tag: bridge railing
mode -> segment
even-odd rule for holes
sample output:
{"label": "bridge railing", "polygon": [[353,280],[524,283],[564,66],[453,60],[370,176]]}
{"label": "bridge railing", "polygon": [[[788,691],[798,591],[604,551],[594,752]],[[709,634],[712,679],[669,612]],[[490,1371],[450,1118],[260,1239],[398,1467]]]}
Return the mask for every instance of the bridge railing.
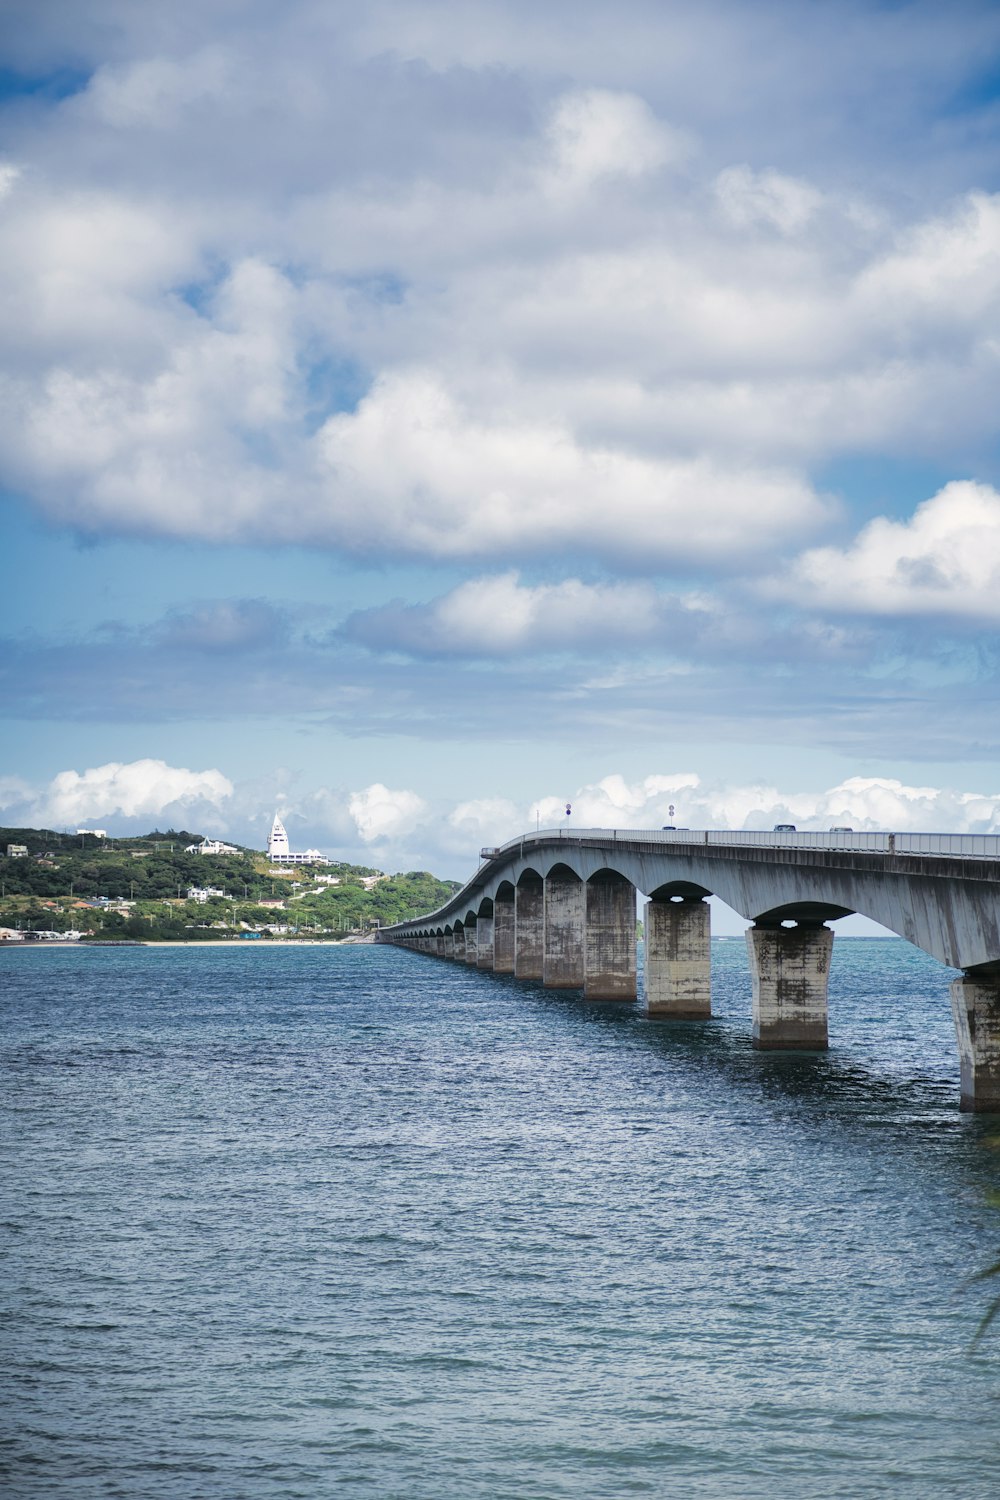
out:
{"label": "bridge railing", "polygon": [[[562,840],[623,846],[659,844],[687,846],[707,845],[724,848],[752,847],[809,850],[836,850],[850,852],[939,856],[1000,861],[1000,834],[902,833],[850,831],[789,832],[756,830],[628,829],[588,828],[559,826],[521,835],[498,846],[490,846],[480,851],[485,865],[509,855],[527,853],[533,846]],[[468,894],[478,889],[484,865],[454,897],[435,912],[410,921],[432,920],[459,909]]]}
{"label": "bridge railing", "polygon": [[496,858],[538,842],[557,840],[589,840],[625,844],[632,842],[674,844],[705,844],[723,847],[747,847],[816,849],[882,853],[937,855],[955,857],[1000,859],[1000,834],[904,833],[849,831],[785,832],[757,830],[628,829],[560,827],[520,836],[490,851],[490,856]]}

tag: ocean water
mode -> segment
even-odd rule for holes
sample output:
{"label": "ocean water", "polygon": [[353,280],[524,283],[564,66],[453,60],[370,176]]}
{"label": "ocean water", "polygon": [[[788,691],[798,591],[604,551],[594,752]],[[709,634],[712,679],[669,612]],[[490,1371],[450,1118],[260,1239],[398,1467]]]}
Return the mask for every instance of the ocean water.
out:
{"label": "ocean water", "polygon": [[877,1497],[975,1500],[1000,1494],[1000,1335],[969,1347],[989,1293],[967,1278],[1000,1254],[1000,1216],[984,1199],[1000,1168],[986,1140],[998,1123],[961,1115],[946,970],[901,942],[838,940],[831,982],[831,1051],[824,1056],[755,1054],[749,1044],[749,976],[742,940],[715,942],[714,1021],[675,1025],[385,947],[112,949],[1,953],[3,1323],[0,1488],[3,1497],[253,1500],[377,1497],[392,1500],[540,1500],[544,1497]]}

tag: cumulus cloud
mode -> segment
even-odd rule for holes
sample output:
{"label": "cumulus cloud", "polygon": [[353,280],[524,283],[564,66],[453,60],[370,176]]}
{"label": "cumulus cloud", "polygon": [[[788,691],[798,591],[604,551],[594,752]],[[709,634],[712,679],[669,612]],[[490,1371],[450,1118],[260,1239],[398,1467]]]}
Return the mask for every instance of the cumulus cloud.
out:
{"label": "cumulus cloud", "polygon": [[422,797],[410,790],[392,790],[380,783],[374,783],[367,787],[350,795],[348,805],[360,838],[367,844],[400,837],[413,829],[427,810],[427,805]]}
{"label": "cumulus cloud", "polygon": [[[809,482],[808,466],[840,450],[899,445],[948,458],[991,434],[1000,327],[1000,272],[995,254],[1000,197],[977,192],[899,223],[896,201],[859,214],[857,203],[758,156],[705,154],[654,93],[639,32],[632,25],[628,67],[643,86],[596,84],[590,67],[553,97],[509,8],[473,32],[450,18],[447,42],[470,49],[465,63],[435,71],[399,61],[410,34],[418,55],[438,57],[443,19],[414,22],[393,5],[354,23],[323,24],[294,5],[285,17],[255,18],[234,35],[218,10],[175,31],[115,20],[116,56],[101,59],[80,95],[22,123],[15,148],[25,169],[0,218],[0,286],[5,346],[0,455],[7,481],[61,522],[81,530],[319,546],[447,558],[544,556],[556,548],[648,567],[746,558],[814,532],[829,513]],[[475,61],[498,27],[520,54],[524,77],[502,77]],[[697,23],[672,16],[658,58],[701,54]],[[368,89],[377,107],[348,108],[351,129],[329,112]]]}
{"label": "cumulus cloud", "polygon": [[1000,620],[1000,494],[990,486],[969,481],[954,481],[919,507],[907,522],[879,517],[867,524],[848,548],[823,547],[804,552],[783,580],[771,579],[768,589],[820,608],[876,615],[943,616],[993,622]]}
{"label": "cumulus cloud", "polygon": [[601,89],[588,89],[566,94],[556,103],[546,132],[550,161],[546,174],[546,187],[563,186],[571,190],[583,190],[603,176],[641,177],[686,153],[683,137],[657,120],[645,100],[632,95]]}
{"label": "cumulus cloud", "polygon": [[337,497],[328,531],[350,545],[371,546],[380,535],[387,544],[449,558],[490,554],[538,554],[554,548],[636,560],[723,556],[765,547],[776,535],[815,525],[824,512],[819,500],[794,474],[740,471],[705,459],[652,459],[614,447],[582,445],[566,425],[512,413],[487,418],[470,411],[428,371],[413,371],[382,378],[354,412],[331,416],[318,435],[321,458]]}
{"label": "cumulus cloud", "polygon": [[699,595],[668,600],[646,583],[588,584],[573,578],[556,584],[527,585],[515,571],[471,579],[425,606],[387,606],[357,613],[344,622],[344,635],[363,644],[417,655],[496,656],[557,651],[608,650],[657,641],[663,635],[673,614],[682,611],[713,613],[713,602]]}
{"label": "cumulus cloud", "polygon": [[161,760],[143,759],[128,763],[113,762],[83,771],[67,770],[58,773],[33,801],[31,812],[34,817],[46,823],[61,826],[85,820],[113,818],[159,818],[167,814],[209,808],[220,814],[233,792],[233,783],[217,769],[196,771],[170,766]]}
{"label": "cumulus cloud", "polygon": [[193,772],[152,760],[59,773],[47,786],[32,786],[15,778],[0,781],[0,804],[8,821],[20,825],[71,827],[94,822],[114,833],[148,828],[152,823],[225,834],[261,848],[276,806],[298,845],[316,845],[334,857],[368,863],[374,858],[387,870],[424,868],[458,879],[470,876],[483,846],[498,844],[539,827],[657,829],[666,824],[693,829],[769,829],[777,822],[793,822],[801,831],[822,831],[845,824],[859,831],[1000,833],[1000,791],[912,784],[890,777],[850,777],[833,786],[810,791],[792,790],[777,784],[704,778],[694,771],[660,771],[632,779],[614,771],[592,782],[556,788],[526,800],[496,794],[458,801],[374,782],[361,790],[292,784],[282,771],[236,786],[218,770]]}
{"label": "cumulus cloud", "polygon": [[[984,793],[906,784],[896,779],[852,777],[828,789],[811,792],[793,792],[763,783],[747,784],[705,780],[692,772],[651,775],[633,782],[616,773],[557,796],[548,795],[519,810],[502,801],[465,804],[452,817],[482,838],[491,833],[508,838],[540,822],[542,826],[656,828],[668,823],[695,829],[769,829],[777,822],[792,822],[802,831],[820,831],[846,824],[858,831],[946,832],[977,833],[1000,831],[1000,792]],[[569,824],[564,816],[567,797],[573,810]]]}

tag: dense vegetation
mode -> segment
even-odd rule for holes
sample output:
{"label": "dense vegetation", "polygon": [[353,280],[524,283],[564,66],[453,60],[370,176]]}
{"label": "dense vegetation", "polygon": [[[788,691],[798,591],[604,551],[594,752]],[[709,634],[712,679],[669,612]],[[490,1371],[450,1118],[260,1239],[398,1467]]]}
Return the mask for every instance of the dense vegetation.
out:
{"label": "dense vegetation", "polygon": [[[210,939],[226,932],[273,929],[291,936],[346,934],[420,914],[441,904],[458,885],[419,871],[385,877],[370,867],[342,863],[325,866],[272,867],[262,853],[240,847],[235,854],[205,855],[183,852],[201,836],[187,831],[154,832],[135,839],[98,839],[91,835],[70,835],[42,829],[0,828],[0,926],[56,931],[75,929],[99,939]],[[225,896],[202,903],[185,899],[189,887],[214,887]],[[128,903],[127,909],[109,910],[86,905],[97,900]],[[6,858],[7,844],[26,846],[27,856]],[[284,908],[260,905],[261,901],[282,902]],[[338,884],[322,883],[334,875]]]}

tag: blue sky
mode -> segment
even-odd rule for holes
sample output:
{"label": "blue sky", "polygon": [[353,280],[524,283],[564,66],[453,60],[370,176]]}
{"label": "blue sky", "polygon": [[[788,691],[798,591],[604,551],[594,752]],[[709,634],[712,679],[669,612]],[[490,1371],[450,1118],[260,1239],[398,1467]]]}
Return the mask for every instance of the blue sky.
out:
{"label": "blue sky", "polygon": [[183,824],[261,844],[277,807],[297,841],[369,863],[466,875],[479,846],[555,817],[568,798],[584,823],[1000,829],[1000,463],[996,399],[1000,338],[1000,14],[994,4],[519,3],[338,4],[55,0],[7,13],[0,93],[0,479],[4,534],[2,818],[127,829]]}

